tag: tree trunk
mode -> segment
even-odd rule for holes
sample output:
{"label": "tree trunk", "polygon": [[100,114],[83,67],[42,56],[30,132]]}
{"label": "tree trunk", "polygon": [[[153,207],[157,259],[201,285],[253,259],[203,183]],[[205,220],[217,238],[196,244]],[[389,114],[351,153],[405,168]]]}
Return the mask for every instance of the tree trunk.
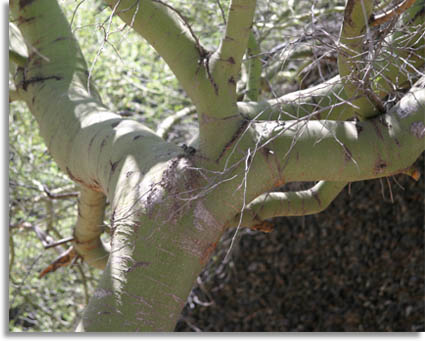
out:
{"label": "tree trunk", "polygon": [[[75,246],[88,262],[106,269],[77,329],[81,331],[172,331],[196,278],[208,260],[223,232],[230,226],[251,226],[261,224],[265,219],[278,215],[295,215],[315,213],[325,208],[348,182],[391,175],[406,170],[424,150],[424,134],[425,93],[423,80],[384,116],[361,122],[347,122],[308,120],[266,121],[250,120],[248,116],[259,114],[261,103],[237,104],[236,82],[247,44],[255,7],[255,0],[232,0],[228,16],[225,36],[216,52],[210,53],[203,48],[179,16],[167,5],[160,1],[140,0],[140,12],[132,5],[134,1],[107,1],[119,15],[147,40],[168,63],[197,109],[200,135],[198,150],[184,149],[166,142],[145,126],[132,120],[125,120],[105,108],[95,88],[89,82],[86,64],[79,47],[58,5],[50,0],[24,1],[12,0],[11,10],[29,51],[25,65],[19,67],[14,80],[19,98],[25,101],[39,124],[41,135],[54,159],[68,176],[84,188]],[[97,226],[102,219],[105,197],[110,201],[112,210],[112,237],[110,251],[98,241],[100,231]],[[323,181],[310,191],[283,196],[266,194],[286,181]],[[95,201],[98,208],[86,209]],[[102,260],[108,251],[109,261]]]}

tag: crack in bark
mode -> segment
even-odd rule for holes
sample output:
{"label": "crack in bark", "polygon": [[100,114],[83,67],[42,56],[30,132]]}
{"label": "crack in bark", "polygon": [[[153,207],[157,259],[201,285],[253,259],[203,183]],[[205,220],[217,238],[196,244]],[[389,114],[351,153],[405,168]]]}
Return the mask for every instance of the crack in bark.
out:
{"label": "crack in bark", "polygon": [[218,157],[215,162],[218,163],[223,156],[226,152],[236,140],[240,137],[247,126],[248,126],[249,122],[248,120],[243,120],[240,126],[232,137],[228,143],[226,143],[226,144]]}
{"label": "crack in bark", "polygon": [[28,87],[28,85],[38,82],[43,82],[47,80],[53,79],[58,81],[62,79],[62,77],[53,75],[54,76],[39,77],[35,77],[28,79],[24,79],[22,83],[22,89],[26,91]]}

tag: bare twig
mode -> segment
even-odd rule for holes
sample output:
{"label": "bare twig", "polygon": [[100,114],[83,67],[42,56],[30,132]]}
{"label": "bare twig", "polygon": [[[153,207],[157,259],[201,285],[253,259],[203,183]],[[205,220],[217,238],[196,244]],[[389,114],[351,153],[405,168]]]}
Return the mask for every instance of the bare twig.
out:
{"label": "bare twig", "polygon": [[86,0],[81,0],[76,6],[73,12],[72,17],[70,23],[70,27],[72,27],[75,16],[78,9]]}
{"label": "bare twig", "polygon": [[391,203],[394,203],[394,200],[392,190],[391,184],[388,177],[384,178],[386,179],[389,190],[390,197]]}
{"label": "bare twig", "polygon": [[116,12],[119,5],[121,1],[118,1],[115,5],[110,16],[109,16],[107,29],[105,30],[104,35],[104,39],[101,46],[98,50],[89,70],[87,80],[87,89],[90,95],[90,83],[93,70],[98,58],[102,52],[104,48],[105,44],[108,40],[109,35],[112,22],[112,19]]}
{"label": "bare twig", "polygon": [[63,239],[62,239],[52,243],[45,245],[44,244],[44,249],[47,249],[64,244],[69,242],[74,241],[74,237],[68,237]]}
{"label": "bare twig", "polygon": [[224,10],[221,4],[220,0],[216,0],[217,6],[218,4],[219,10],[220,10],[224,25],[226,25],[226,18]]}
{"label": "bare twig", "polygon": [[44,192],[45,192],[50,199],[66,199],[73,198],[78,196],[78,194],[77,192],[61,193],[56,194],[51,192],[46,185],[43,185]]}
{"label": "bare twig", "polygon": [[183,22],[188,29],[191,35],[195,42],[195,44],[200,54],[200,56],[204,56],[205,49],[202,47],[198,38],[195,34],[191,26],[188,22],[186,18],[181,14],[179,10],[178,10],[172,6],[160,0],[151,0],[158,3],[168,8],[177,14],[178,16]]}

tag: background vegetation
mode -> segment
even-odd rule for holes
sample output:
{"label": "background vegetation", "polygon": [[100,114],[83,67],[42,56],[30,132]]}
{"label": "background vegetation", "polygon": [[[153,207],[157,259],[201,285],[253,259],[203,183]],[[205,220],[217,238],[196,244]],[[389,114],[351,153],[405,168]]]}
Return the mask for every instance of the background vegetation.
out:
{"label": "background vegetation", "polygon": [[[248,231],[238,231],[238,241],[231,251],[231,258],[225,258],[235,231],[231,230],[221,241],[221,245],[190,296],[177,330],[257,330],[314,330],[313,326],[322,330],[386,330],[394,325],[401,330],[423,330],[423,267],[420,262],[423,243],[420,218],[423,214],[423,179],[417,184],[396,178],[389,184],[377,181],[366,187],[354,187],[352,196],[345,192],[342,199],[317,218],[294,218],[275,221],[277,229],[270,235]],[[71,236],[76,216],[76,187],[56,166],[39,136],[36,122],[22,103],[11,103],[9,116],[9,331],[71,331],[95,287],[99,272],[80,262],[39,279],[39,273],[64,250],[67,246],[45,249],[44,244]],[[98,88],[105,104],[112,110],[128,118],[142,121],[154,130],[167,117],[191,105],[168,67],[146,43],[116,18],[110,19],[111,11],[99,0],[61,0],[91,70],[91,78]],[[259,56],[263,64],[261,96],[272,97],[315,84],[336,74],[336,44],[341,22],[344,1],[271,1],[259,0],[254,32],[261,49]],[[328,293],[344,287],[344,283],[362,287],[369,280],[377,287],[393,285],[394,277],[404,289],[400,281],[414,281],[412,292],[402,299],[397,291],[384,295],[382,302],[367,304],[382,308],[370,309],[369,321],[374,318],[382,322],[364,324],[361,310],[342,310],[330,315],[316,305],[306,305],[306,301],[322,302],[329,309],[343,304],[344,297]],[[214,48],[224,27],[222,10],[227,8],[228,0],[202,1],[168,0],[186,17],[205,46]],[[329,275],[324,269],[330,267],[329,258],[337,262],[338,252],[352,264],[352,258],[365,256],[379,273],[381,264],[398,267],[411,266],[407,272],[383,271],[383,278],[374,282],[371,270],[360,265],[354,273],[346,274],[340,266],[327,288],[317,289]],[[168,135],[168,139],[182,143],[193,137],[196,124],[188,114]],[[403,239],[406,244],[403,261],[395,262],[391,255],[391,244]],[[242,99],[245,91],[247,74],[244,68],[238,86]],[[401,313],[391,320],[387,309],[392,303]],[[271,299],[286,294],[286,303],[275,307]],[[316,289],[311,289],[313,275],[305,284],[302,277],[317,274]],[[402,231],[396,230],[407,226],[412,240],[404,240]],[[376,261],[386,252],[390,254],[388,264]],[[376,227],[387,228],[388,236],[377,232]],[[351,205],[357,205],[357,214],[364,215],[363,219],[350,210]],[[337,245],[343,250],[333,252],[325,249]],[[371,275],[362,277],[355,283],[357,272]],[[325,322],[338,314],[341,321]],[[379,217],[384,211],[393,223]],[[411,205],[402,200],[406,196],[416,203]],[[322,268],[308,256],[321,260]],[[380,1],[382,9],[391,1]],[[406,188],[405,192],[397,185],[400,181]],[[321,243],[312,243],[323,234]],[[369,249],[378,250],[378,258]],[[289,270],[296,275],[292,278],[287,274]],[[245,66],[253,59],[246,58]],[[327,299],[319,296],[330,294]],[[301,311],[300,306],[310,307]]]}

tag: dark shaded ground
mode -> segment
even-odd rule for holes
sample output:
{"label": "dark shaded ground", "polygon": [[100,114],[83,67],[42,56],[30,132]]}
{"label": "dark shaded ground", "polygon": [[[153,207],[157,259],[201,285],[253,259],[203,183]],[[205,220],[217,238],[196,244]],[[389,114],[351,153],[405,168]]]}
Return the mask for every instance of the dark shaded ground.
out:
{"label": "dark shaded ground", "polygon": [[345,189],[326,211],[314,216],[275,219],[275,230],[268,234],[241,229],[232,250],[230,260],[224,264],[223,259],[235,230],[224,236],[215,256],[199,279],[199,284],[192,292],[175,331],[424,331],[424,158],[417,163],[421,168],[422,177],[418,182],[401,175],[394,177],[404,190],[392,178],[388,179],[391,185],[394,204],[390,199],[389,187],[386,179],[351,184],[351,194]]}

